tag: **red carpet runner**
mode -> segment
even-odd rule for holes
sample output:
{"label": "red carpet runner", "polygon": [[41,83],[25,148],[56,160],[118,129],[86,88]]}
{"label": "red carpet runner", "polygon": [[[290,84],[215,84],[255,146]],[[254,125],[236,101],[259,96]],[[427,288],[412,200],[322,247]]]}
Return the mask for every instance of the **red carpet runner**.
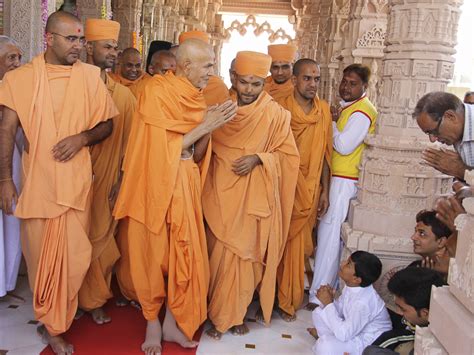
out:
{"label": "red carpet runner", "polygon": [[[129,354],[144,355],[140,348],[144,339],[146,322],[140,311],[131,306],[121,307],[116,306],[112,299],[105,307],[106,312],[112,317],[112,321],[104,325],[98,325],[94,323],[90,315],[85,314],[78,320],[73,322],[72,326],[65,335],[65,339],[74,345],[75,355],[106,355]],[[194,355],[197,349],[184,349],[177,344],[164,342],[162,355]],[[43,355],[54,355],[49,346],[40,353]],[[194,340],[199,340],[202,331],[198,330]]]}

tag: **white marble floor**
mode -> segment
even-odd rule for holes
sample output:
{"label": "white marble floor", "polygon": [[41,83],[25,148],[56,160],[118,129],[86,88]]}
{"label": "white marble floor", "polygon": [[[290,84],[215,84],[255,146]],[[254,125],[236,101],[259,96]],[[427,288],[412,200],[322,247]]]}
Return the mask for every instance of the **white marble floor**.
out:
{"label": "white marble floor", "polygon": [[[266,327],[255,322],[254,317],[257,304],[252,304],[249,310],[247,323],[250,329],[249,334],[242,336],[234,336],[229,333],[224,335],[220,341],[216,341],[202,334],[197,353],[201,355],[214,354],[232,355],[237,354],[311,354],[311,348],[314,342],[312,338],[305,329],[311,326],[311,312],[303,310],[298,311],[298,319],[294,322],[289,323],[285,322],[274,312],[270,326]],[[34,318],[32,308],[32,296],[25,276],[20,276],[15,294],[22,297],[24,301],[8,296],[0,300],[0,355],[38,355],[45,347],[36,333],[37,322]],[[205,329],[210,325],[206,324]]]}

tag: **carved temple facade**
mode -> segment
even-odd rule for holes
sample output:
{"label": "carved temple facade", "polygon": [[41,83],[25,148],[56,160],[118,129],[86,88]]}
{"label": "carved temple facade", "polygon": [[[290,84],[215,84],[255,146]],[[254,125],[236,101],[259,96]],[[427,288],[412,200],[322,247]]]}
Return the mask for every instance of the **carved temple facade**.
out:
{"label": "carved temple facade", "polygon": [[[418,128],[411,115],[417,100],[427,92],[445,89],[453,74],[454,60],[453,55],[462,0],[276,0],[272,1],[188,0],[79,0],[65,2],[74,8],[81,18],[113,18],[121,23],[120,48],[133,46],[145,53],[151,40],[158,39],[176,43],[180,32],[195,29],[204,30],[210,33],[218,62],[223,42],[229,39],[229,29],[223,26],[222,13],[265,14],[285,15],[294,27],[296,36],[292,39],[277,29],[268,28],[264,30],[298,45],[301,57],[309,57],[317,60],[321,67],[320,96],[332,103],[337,102],[337,91],[343,67],[352,63],[364,63],[373,71],[367,94],[379,110],[376,134],[366,139],[367,147],[362,163],[358,198],[352,202],[348,221],[342,229],[347,253],[359,249],[374,252],[383,260],[385,272],[401,267],[413,260],[411,236],[415,221],[415,215],[419,210],[432,208],[436,198],[450,193],[451,178],[420,164],[421,151],[429,145],[429,140]],[[430,327],[418,331],[416,354],[461,354],[474,353],[474,287],[473,283],[474,265],[473,253],[474,201],[467,199],[464,204],[468,213],[457,221],[460,234],[457,257],[451,260],[450,286],[434,291],[432,299],[432,317]],[[1,31],[18,41],[27,61],[44,49],[43,30],[46,18],[64,1],[46,0],[0,0],[3,20]],[[468,176],[468,180],[474,183],[474,176]],[[471,352],[459,352],[467,348]]]}

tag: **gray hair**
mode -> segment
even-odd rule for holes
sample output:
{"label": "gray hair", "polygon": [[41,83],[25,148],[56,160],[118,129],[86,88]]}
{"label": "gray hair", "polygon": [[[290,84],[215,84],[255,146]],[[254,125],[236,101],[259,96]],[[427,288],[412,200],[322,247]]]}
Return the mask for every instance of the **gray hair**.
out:
{"label": "gray hair", "polygon": [[0,35],[0,47],[2,47],[7,44],[11,44],[17,47],[18,48],[20,48],[19,44],[12,38],[4,35]]}
{"label": "gray hair", "polygon": [[424,95],[418,102],[416,106],[412,115],[413,118],[416,119],[423,113],[428,114],[434,122],[439,122],[442,118],[446,111],[451,110],[459,113],[463,112],[464,108],[464,104],[458,97],[451,93],[445,92],[436,91]]}

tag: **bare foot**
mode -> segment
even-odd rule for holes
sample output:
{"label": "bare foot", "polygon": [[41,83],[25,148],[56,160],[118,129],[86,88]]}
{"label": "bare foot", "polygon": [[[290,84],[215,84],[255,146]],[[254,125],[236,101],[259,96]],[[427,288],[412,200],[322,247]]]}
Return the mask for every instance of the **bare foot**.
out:
{"label": "bare foot", "polygon": [[123,296],[119,296],[116,300],[115,304],[116,304],[117,307],[124,307],[130,304],[131,302]]}
{"label": "bare foot", "polygon": [[280,316],[285,322],[292,322],[296,320],[297,318],[296,313],[292,315],[289,314],[282,310],[283,309],[278,308],[277,311],[277,312]]}
{"label": "bare foot", "polygon": [[320,338],[319,337],[317,331],[317,329],[315,328],[307,328],[308,333],[316,339]]}
{"label": "bare foot", "polygon": [[134,300],[130,301],[130,305],[135,308],[141,311],[142,309],[140,303],[139,303],[136,301],[132,301]]}
{"label": "bare foot", "polygon": [[236,336],[241,336],[246,334],[249,333],[249,328],[243,322],[243,324],[235,326],[231,328],[231,333]]}
{"label": "bare foot", "polygon": [[40,325],[37,329],[38,334],[40,335],[44,344],[48,344],[51,348],[54,353],[60,355],[71,355],[74,351],[72,344],[67,343],[62,337],[58,336],[51,336],[46,329],[44,325]]}
{"label": "bare foot", "polygon": [[79,320],[84,314],[85,313],[84,310],[83,310],[79,308],[78,308],[74,317],[74,320]]}
{"label": "bare foot", "polygon": [[161,344],[162,334],[162,330],[161,325],[158,319],[152,321],[147,321],[146,335],[144,343],[141,346],[142,351],[147,355],[160,355],[162,349]]}
{"label": "bare foot", "polygon": [[209,337],[215,340],[220,340],[222,336],[222,333],[216,330],[215,326],[213,326],[205,332]]}
{"label": "bare foot", "polygon": [[167,307],[164,321],[163,326],[163,340],[177,343],[181,346],[185,348],[196,348],[199,344],[198,342],[188,339],[182,332],[178,327],[174,318],[174,317],[168,307]]}
{"label": "bare foot", "polygon": [[304,307],[305,310],[312,311],[319,306],[318,305],[318,304],[310,302]]}
{"label": "bare foot", "polygon": [[259,307],[255,314],[255,321],[260,324],[262,325],[266,325],[265,322],[262,309]]}
{"label": "bare foot", "polygon": [[99,308],[94,309],[89,312],[91,314],[93,321],[97,324],[101,325],[107,323],[108,323],[111,321],[111,317],[107,315],[103,309],[104,308],[99,307]]}

